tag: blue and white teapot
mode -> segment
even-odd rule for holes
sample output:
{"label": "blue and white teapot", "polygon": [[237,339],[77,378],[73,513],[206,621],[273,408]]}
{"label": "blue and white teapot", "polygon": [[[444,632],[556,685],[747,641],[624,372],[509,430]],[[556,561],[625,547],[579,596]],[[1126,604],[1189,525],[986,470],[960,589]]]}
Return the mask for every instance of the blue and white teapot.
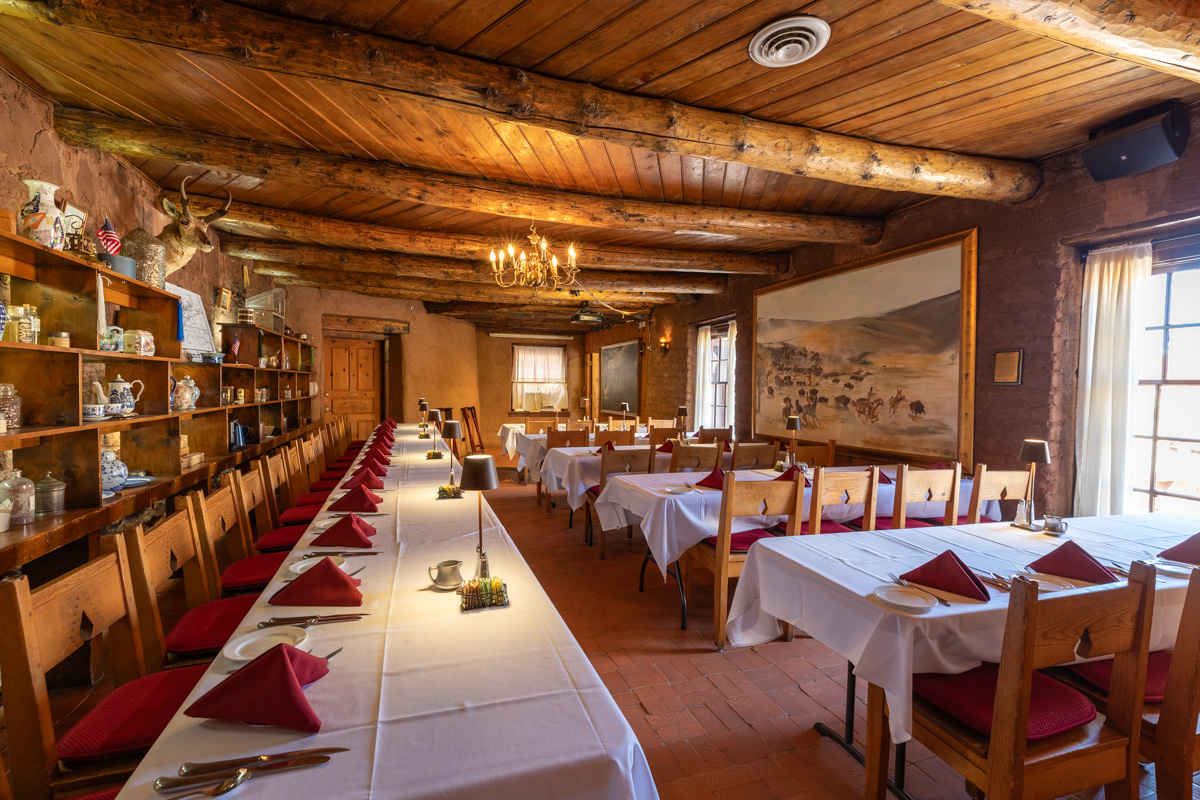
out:
{"label": "blue and white teapot", "polygon": [[[144,388],[142,381],[136,380],[132,382],[126,381],[119,374],[115,380],[108,383],[109,403],[113,404],[120,403],[122,407],[122,414],[130,414],[134,412],[136,402],[139,400]],[[140,387],[136,396],[131,392],[134,383]]]}

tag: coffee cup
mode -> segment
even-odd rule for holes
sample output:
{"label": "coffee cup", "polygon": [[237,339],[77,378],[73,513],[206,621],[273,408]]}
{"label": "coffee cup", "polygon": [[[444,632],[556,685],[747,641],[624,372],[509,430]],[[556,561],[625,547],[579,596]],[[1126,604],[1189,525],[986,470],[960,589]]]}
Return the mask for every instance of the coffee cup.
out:
{"label": "coffee cup", "polygon": [[[459,568],[463,562],[459,560],[446,560],[438,563],[436,567],[430,566],[428,570],[431,579],[438,588],[446,590],[455,589],[462,584],[463,580]],[[436,576],[434,573],[436,568]]]}
{"label": "coffee cup", "polygon": [[82,409],[83,417],[86,419],[94,419],[106,416],[106,406],[98,404],[83,404]]}
{"label": "coffee cup", "polygon": [[111,403],[104,406],[104,414],[110,416],[120,415],[124,413],[124,406],[120,403]]}
{"label": "coffee cup", "polygon": [[1048,515],[1044,515],[1044,529],[1047,533],[1060,535],[1066,532],[1068,528],[1068,524],[1061,516]]}

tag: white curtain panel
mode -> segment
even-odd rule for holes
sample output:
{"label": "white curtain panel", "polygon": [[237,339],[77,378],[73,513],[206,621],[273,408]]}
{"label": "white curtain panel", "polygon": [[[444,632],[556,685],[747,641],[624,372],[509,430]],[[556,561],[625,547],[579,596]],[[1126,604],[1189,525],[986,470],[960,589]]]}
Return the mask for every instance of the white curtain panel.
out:
{"label": "white curtain panel", "polygon": [[703,325],[698,327],[697,332],[695,374],[696,378],[695,393],[695,419],[693,424],[695,428],[707,426],[711,427],[713,398],[713,394],[709,376],[711,357],[711,326]]}
{"label": "white curtain panel", "polygon": [[725,427],[736,428],[735,413],[736,357],[736,321],[732,320],[729,323],[728,340],[727,382],[726,393],[726,418]]}
{"label": "white curtain panel", "polygon": [[551,407],[557,410],[565,409],[568,403],[565,350],[558,347],[524,346],[518,345],[513,348],[512,408],[518,410],[536,411]]}
{"label": "white curtain panel", "polygon": [[1144,328],[1140,297],[1151,275],[1152,245],[1146,242],[1090,251],[1085,268],[1077,394],[1075,515],[1123,514],[1127,490],[1126,472],[1133,401],[1138,378],[1133,350],[1135,339]]}

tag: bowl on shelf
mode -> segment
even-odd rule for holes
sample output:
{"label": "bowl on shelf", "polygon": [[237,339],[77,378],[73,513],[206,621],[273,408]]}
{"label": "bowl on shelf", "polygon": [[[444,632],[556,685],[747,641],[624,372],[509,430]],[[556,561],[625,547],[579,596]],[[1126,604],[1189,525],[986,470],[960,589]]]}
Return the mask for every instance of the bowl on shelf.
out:
{"label": "bowl on shelf", "polygon": [[207,364],[222,364],[225,356],[225,353],[208,352],[206,353],[199,353],[200,361]]}
{"label": "bowl on shelf", "polygon": [[136,274],[136,263],[135,259],[125,256],[116,255],[105,252],[101,252],[96,255],[100,261],[109,265],[111,269],[127,277],[134,278]]}

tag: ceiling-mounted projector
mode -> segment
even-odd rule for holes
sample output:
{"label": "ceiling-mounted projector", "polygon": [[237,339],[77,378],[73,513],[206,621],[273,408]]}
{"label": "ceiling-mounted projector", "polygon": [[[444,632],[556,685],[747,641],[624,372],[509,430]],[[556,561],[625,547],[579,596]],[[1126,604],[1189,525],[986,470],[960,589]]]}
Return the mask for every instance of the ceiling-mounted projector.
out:
{"label": "ceiling-mounted projector", "polygon": [[587,303],[585,302],[583,307],[571,317],[571,322],[575,324],[600,324],[606,320],[601,313],[591,309]]}

